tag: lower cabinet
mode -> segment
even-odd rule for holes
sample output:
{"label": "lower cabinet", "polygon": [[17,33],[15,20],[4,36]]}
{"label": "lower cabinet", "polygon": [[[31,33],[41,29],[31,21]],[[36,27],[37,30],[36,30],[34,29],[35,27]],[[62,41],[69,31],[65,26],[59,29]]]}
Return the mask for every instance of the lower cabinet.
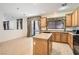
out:
{"label": "lower cabinet", "polygon": [[68,42],[69,46],[73,49],[73,35],[72,34],[68,34]]}
{"label": "lower cabinet", "polygon": [[67,43],[68,39],[68,33],[61,33],[61,42],[66,43]]}
{"label": "lower cabinet", "polygon": [[52,35],[52,42],[57,42],[64,43],[68,43],[71,48],[73,49],[73,35],[71,33],[67,32],[68,33],[64,32],[53,32]]}
{"label": "lower cabinet", "polygon": [[52,41],[58,42],[62,42],[66,43],[67,41],[67,33],[61,32],[53,32],[52,35]]}
{"label": "lower cabinet", "polygon": [[61,33],[60,32],[56,32],[55,35],[55,40],[53,41],[60,42],[61,41],[60,38],[61,36],[60,35]]}
{"label": "lower cabinet", "polygon": [[53,32],[52,35],[52,42],[55,41],[55,32]]}

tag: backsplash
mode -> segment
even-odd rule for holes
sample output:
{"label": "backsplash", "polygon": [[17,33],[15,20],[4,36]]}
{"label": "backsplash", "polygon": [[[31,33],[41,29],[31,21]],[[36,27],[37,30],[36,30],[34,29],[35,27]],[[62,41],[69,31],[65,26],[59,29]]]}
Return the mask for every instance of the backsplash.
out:
{"label": "backsplash", "polygon": [[75,28],[78,30],[79,30],[79,27]]}
{"label": "backsplash", "polygon": [[66,28],[66,31],[70,31],[71,32],[72,31],[73,33],[73,30],[79,30],[79,27],[70,27]]}

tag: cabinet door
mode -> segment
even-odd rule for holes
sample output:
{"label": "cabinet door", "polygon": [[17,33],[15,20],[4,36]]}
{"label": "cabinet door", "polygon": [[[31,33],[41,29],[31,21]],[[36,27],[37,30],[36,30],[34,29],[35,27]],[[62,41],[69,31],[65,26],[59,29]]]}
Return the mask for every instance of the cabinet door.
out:
{"label": "cabinet door", "polygon": [[67,33],[61,33],[61,42],[67,43]]}
{"label": "cabinet door", "polygon": [[53,41],[60,42],[60,32],[55,32],[55,40]]}
{"label": "cabinet door", "polygon": [[35,38],[33,38],[33,54],[36,55],[45,55],[49,54],[48,49],[48,42],[46,40]]}
{"label": "cabinet door", "polygon": [[54,31],[52,34],[52,42],[55,41],[55,36],[56,36]]}
{"label": "cabinet door", "polygon": [[79,27],[79,9],[78,7],[77,16],[77,24]]}
{"label": "cabinet door", "polygon": [[47,22],[47,18],[45,17],[41,17],[40,21],[41,29],[42,30],[46,30]]}
{"label": "cabinet door", "polygon": [[70,46],[70,42],[71,38],[70,34],[68,34],[68,43]]}
{"label": "cabinet door", "polygon": [[72,15],[72,26],[78,26],[77,23],[78,25],[77,19],[78,21],[78,10],[75,10]]}
{"label": "cabinet door", "polygon": [[68,42],[69,46],[73,49],[73,35],[72,34],[68,34]]}
{"label": "cabinet door", "polygon": [[77,13],[77,9],[74,13],[74,18],[75,26],[77,26],[77,18],[78,20],[77,16],[78,18]]}
{"label": "cabinet door", "polygon": [[74,19],[75,15],[76,14],[72,13],[72,26],[75,26],[75,19],[74,21],[75,17]]}
{"label": "cabinet door", "polygon": [[68,27],[72,26],[72,14],[67,14],[66,17],[66,26]]}

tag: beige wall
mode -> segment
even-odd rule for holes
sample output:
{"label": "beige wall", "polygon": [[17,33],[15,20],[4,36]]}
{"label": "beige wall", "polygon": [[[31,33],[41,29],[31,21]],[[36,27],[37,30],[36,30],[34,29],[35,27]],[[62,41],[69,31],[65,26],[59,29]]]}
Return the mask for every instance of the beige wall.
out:
{"label": "beige wall", "polygon": [[2,42],[14,39],[22,37],[27,36],[27,19],[25,18],[23,18],[23,29],[21,30],[3,30],[3,20],[5,20],[3,16],[4,16],[0,11],[0,42]]}

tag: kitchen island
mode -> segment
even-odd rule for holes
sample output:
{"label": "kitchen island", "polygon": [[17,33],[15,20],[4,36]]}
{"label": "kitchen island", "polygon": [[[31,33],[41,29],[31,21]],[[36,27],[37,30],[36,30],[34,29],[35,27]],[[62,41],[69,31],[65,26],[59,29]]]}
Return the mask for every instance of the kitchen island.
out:
{"label": "kitchen island", "polygon": [[40,33],[40,34],[33,37],[33,54],[36,55],[47,55],[51,54],[52,50],[52,40],[51,42],[52,38],[52,33]]}

